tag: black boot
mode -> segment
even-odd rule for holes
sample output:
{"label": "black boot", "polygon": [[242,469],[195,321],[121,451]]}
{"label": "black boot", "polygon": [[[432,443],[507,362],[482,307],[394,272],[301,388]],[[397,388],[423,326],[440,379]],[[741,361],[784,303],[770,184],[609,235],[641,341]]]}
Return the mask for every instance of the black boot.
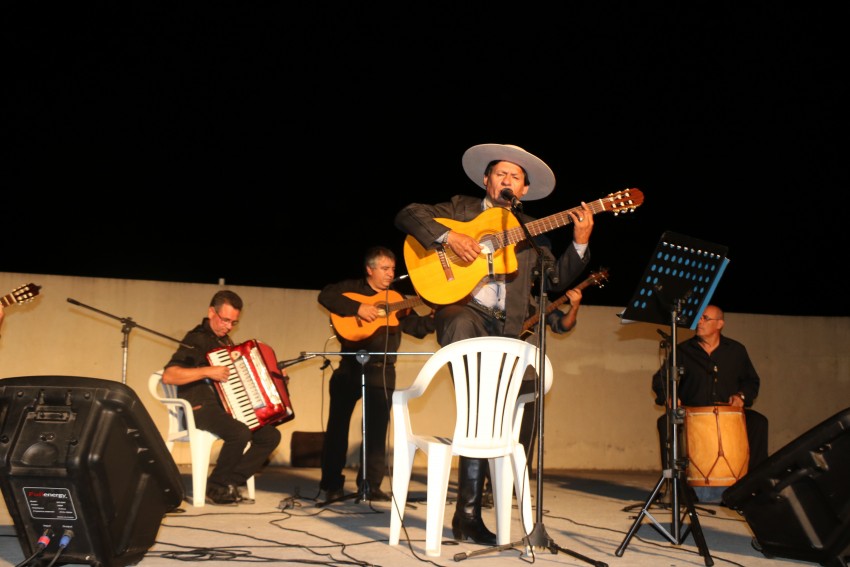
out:
{"label": "black boot", "polygon": [[459,464],[458,496],[456,510],[452,522],[453,537],[460,542],[470,538],[475,544],[494,545],[498,542],[496,535],[488,530],[484,524],[481,517],[482,495],[484,476],[488,463],[486,459],[459,457]]}
{"label": "black boot", "polygon": [[489,462],[485,460],[483,464],[485,472],[483,476],[482,502],[482,508],[494,508],[494,500],[492,486],[492,481],[489,469]]}

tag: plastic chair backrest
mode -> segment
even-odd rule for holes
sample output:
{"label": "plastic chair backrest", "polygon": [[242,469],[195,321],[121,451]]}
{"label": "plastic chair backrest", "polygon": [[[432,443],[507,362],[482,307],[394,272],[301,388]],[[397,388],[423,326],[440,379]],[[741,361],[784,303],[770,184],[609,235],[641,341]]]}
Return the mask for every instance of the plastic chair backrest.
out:
{"label": "plastic chair backrest", "polygon": [[[452,440],[454,454],[480,458],[504,455],[505,449],[513,444],[513,425],[517,405],[534,400],[534,394],[520,396],[519,392],[526,370],[530,365],[534,368],[535,376],[539,376],[539,350],[531,343],[507,337],[476,337],[455,342],[441,348],[428,359],[404,397],[409,399],[421,396],[442,368],[448,366],[454,383],[456,411],[456,423]],[[551,362],[547,355],[544,365],[544,395],[551,386],[553,372]]]}
{"label": "plastic chair backrest", "polygon": [[152,396],[163,404],[167,410],[168,420],[168,430],[164,439],[170,451],[175,441],[190,442],[191,432],[194,427],[194,417],[190,410],[188,401],[178,397],[176,385],[162,383],[163,370],[159,370],[149,376],[149,390]]}

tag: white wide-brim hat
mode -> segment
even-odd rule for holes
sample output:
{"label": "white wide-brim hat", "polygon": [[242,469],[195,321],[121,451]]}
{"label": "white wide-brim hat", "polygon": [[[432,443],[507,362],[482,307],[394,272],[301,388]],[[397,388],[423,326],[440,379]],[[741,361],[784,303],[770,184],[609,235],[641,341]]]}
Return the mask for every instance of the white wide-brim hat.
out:
{"label": "white wide-brim hat", "polygon": [[464,170],[470,179],[483,188],[485,171],[488,165],[493,161],[506,161],[517,164],[525,170],[529,183],[528,192],[522,197],[522,201],[538,200],[548,196],[555,188],[555,177],[553,172],[546,163],[536,156],[517,146],[501,144],[480,144],[467,149],[462,158],[462,162]]}

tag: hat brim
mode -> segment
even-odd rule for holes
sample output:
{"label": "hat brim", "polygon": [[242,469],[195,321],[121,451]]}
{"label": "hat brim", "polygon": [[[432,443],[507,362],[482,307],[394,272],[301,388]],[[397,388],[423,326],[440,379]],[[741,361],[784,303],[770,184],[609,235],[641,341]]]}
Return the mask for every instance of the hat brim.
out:
{"label": "hat brim", "polygon": [[520,200],[527,201],[541,199],[547,196],[555,189],[555,177],[553,172],[546,163],[536,156],[517,146],[500,144],[480,144],[467,149],[462,158],[462,162],[464,170],[470,179],[481,187],[485,189],[484,180],[485,170],[491,161],[507,161],[521,166],[525,171],[529,180],[529,190]]}

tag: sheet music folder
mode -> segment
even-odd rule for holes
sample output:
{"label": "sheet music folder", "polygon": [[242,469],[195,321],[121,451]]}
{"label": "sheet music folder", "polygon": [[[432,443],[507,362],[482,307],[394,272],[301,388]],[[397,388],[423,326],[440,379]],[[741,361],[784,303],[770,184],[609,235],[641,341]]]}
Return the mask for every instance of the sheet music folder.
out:
{"label": "sheet music folder", "polygon": [[636,291],[625,310],[619,314],[622,323],[638,321],[661,324],[670,324],[674,304],[680,301],[678,325],[694,330],[705,308],[708,304],[729,261],[727,257],[728,247],[667,231],[661,237]]}

